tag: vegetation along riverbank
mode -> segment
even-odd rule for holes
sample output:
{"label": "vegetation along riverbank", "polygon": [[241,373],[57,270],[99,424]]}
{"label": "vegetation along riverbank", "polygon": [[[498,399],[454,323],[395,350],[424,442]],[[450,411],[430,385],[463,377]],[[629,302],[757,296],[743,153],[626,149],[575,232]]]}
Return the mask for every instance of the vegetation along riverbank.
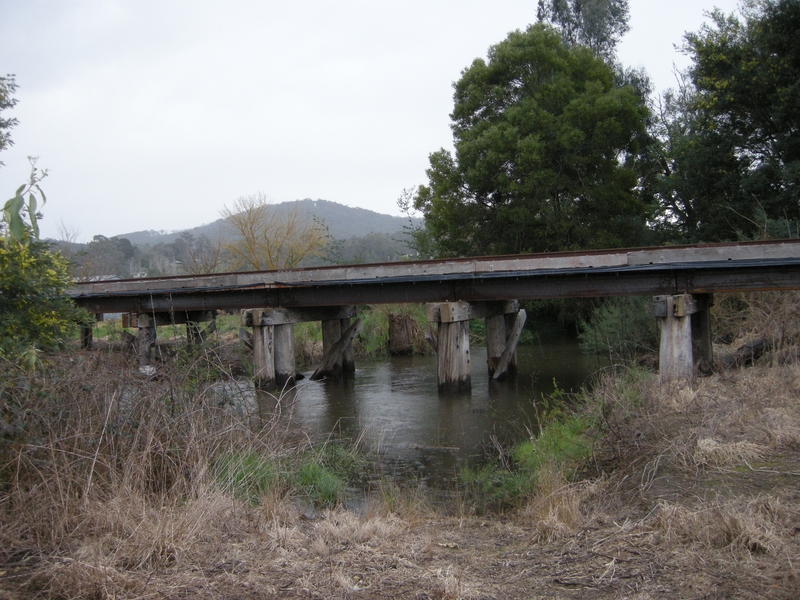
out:
{"label": "vegetation along riverbank", "polygon": [[793,294],[736,296],[715,324],[744,340],[764,339],[769,349],[749,367],[740,362],[681,388],[663,387],[654,372],[633,366],[609,369],[568,408],[554,396],[541,433],[488,459],[484,468],[462,471],[462,482],[442,504],[433,494],[388,479],[365,489],[365,500],[347,507],[344,494],[374,458],[352,443],[311,440],[275,411],[248,416],[226,401],[218,382],[229,380],[219,343],[210,343],[202,354],[175,356],[154,380],[137,374],[133,355],[116,343],[96,352],[74,350],[44,356],[34,372],[3,362],[3,425],[0,462],[0,597],[167,597],[316,598],[755,597],[791,598],[798,592],[800,498],[797,483],[800,472],[800,372],[791,320],[799,299]]}

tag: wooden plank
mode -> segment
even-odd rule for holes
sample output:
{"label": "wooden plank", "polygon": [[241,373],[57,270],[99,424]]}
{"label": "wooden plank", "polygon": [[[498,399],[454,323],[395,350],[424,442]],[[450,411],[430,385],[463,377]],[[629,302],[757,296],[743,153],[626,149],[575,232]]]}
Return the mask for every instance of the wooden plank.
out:
{"label": "wooden plank", "polygon": [[673,248],[669,247],[628,251],[628,265],[634,265],[685,263],[719,261],[754,260],[762,260],[796,258],[800,258],[800,246],[795,242],[772,244],[745,244],[694,247],[690,248]]}
{"label": "wooden plank", "polygon": [[352,344],[354,337],[361,331],[362,325],[361,319],[358,319],[342,334],[340,339],[331,347],[324,357],[320,365],[311,376],[310,380],[318,380],[325,377],[332,372],[333,367],[336,363],[341,361],[342,354],[347,347]]}
{"label": "wooden plank", "polygon": [[510,361],[514,354],[526,320],[526,311],[522,308],[517,315],[512,329],[506,342],[505,348],[492,377],[493,380],[499,381],[506,375]]}
{"label": "wooden plank", "polygon": [[488,259],[480,261],[476,264],[476,273],[493,272],[543,270],[612,267],[628,265],[628,253],[616,251],[608,254],[595,254],[582,256],[578,255],[530,257]]}

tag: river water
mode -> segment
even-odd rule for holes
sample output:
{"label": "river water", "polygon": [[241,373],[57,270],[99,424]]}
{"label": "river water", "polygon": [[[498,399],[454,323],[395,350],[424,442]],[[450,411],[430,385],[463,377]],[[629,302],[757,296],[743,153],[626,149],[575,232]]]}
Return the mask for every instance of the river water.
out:
{"label": "river water", "polygon": [[[438,396],[435,356],[396,357],[357,361],[355,377],[338,381],[300,381],[296,389],[281,400],[282,417],[290,419],[317,440],[333,437],[354,441],[378,456],[375,472],[381,476],[389,475],[401,479],[412,478],[424,485],[441,487],[454,477],[460,465],[498,454],[498,447],[508,448],[537,431],[537,413],[557,386],[563,392],[578,392],[600,366],[597,357],[583,355],[574,340],[558,340],[518,348],[518,372],[514,381],[496,383],[488,379],[485,347],[473,347],[471,356],[472,376],[472,393],[454,396]],[[266,400],[261,412],[274,410],[272,403]]]}

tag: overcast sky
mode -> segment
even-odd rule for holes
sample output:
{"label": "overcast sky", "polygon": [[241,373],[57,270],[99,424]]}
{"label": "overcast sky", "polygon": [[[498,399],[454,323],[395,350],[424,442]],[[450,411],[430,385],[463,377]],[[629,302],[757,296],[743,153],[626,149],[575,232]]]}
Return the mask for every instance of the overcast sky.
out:
{"label": "overcast sky", "polygon": [[[512,31],[535,21],[537,0],[283,0],[0,0],[0,75],[16,74],[18,106],[2,115],[20,120],[12,135],[15,145],[0,155],[0,192],[4,202],[29,175],[27,156],[35,155],[50,174],[43,185],[48,197],[42,229],[44,236],[58,237],[58,223],[80,232],[79,240],[146,229],[180,230],[216,220],[222,207],[239,196],[263,191],[276,202],[306,198],[323,199],[397,215],[396,201],[403,189],[424,182],[429,153],[452,144],[449,115],[452,108],[452,85],[465,67]],[[738,0],[631,0],[631,28],[618,52],[626,66],[644,66],[660,91],[674,86],[673,65],[684,68],[689,62],[674,49],[686,31],[696,31],[714,6],[732,13]]]}

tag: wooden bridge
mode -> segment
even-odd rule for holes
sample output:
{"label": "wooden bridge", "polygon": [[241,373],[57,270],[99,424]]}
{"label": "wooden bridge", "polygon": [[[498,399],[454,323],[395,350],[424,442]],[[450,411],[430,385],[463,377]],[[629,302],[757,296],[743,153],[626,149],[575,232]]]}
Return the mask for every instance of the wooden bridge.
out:
{"label": "wooden bridge", "polygon": [[[427,321],[438,324],[430,340],[439,350],[439,392],[462,391],[470,387],[469,319],[486,318],[489,368],[496,379],[514,365],[513,353],[525,318],[518,300],[620,296],[653,296],[653,314],[661,323],[660,367],[662,379],[691,379],[695,364],[712,361],[709,310],[716,292],[800,289],[800,240],[773,241],[486,257],[155,278],[79,283],[69,293],[76,303],[95,314],[132,313],[131,326],[137,327],[140,362],[147,363],[158,325],[186,323],[189,342],[202,337],[198,323],[213,321],[216,310],[244,309],[243,324],[251,327],[256,377],[262,384],[283,386],[295,378],[293,322],[320,320],[323,325],[323,343],[331,374],[355,370],[349,345],[360,323],[351,324],[356,305],[390,303],[427,303]],[[85,328],[84,342],[90,343],[91,328]]]}

